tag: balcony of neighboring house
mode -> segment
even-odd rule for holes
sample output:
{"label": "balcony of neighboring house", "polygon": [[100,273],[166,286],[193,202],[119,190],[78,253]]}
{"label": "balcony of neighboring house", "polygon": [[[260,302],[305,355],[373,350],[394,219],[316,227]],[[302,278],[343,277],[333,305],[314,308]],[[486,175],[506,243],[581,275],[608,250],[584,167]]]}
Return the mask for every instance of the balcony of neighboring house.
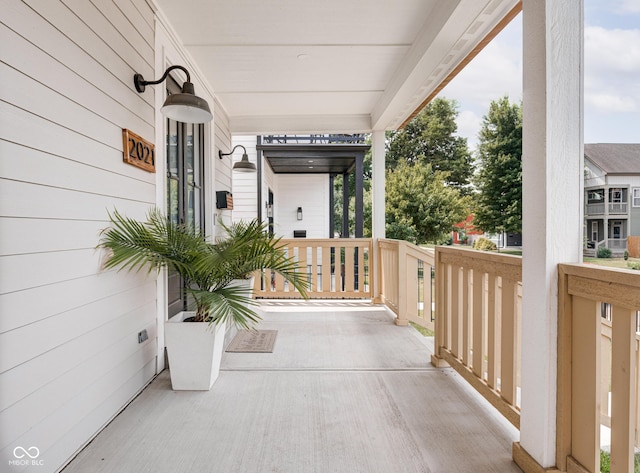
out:
{"label": "balcony of neighboring house", "polygon": [[[224,353],[221,376],[210,392],[173,392],[165,371],[66,468],[64,472],[179,471],[340,471],[446,471],[467,472],[532,470],[530,456],[520,445],[521,416],[527,408],[522,381],[530,368],[521,356],[529,338],[522,328],[522,258],[443,246],[430,251],[399,240],[345,239],[282,240],[288,254],[296,258],[308,277],[310,300],[304,300],[277,275],[265,270],[257,274],[254,290],[263,319],[258,328],[279,331],[273,353]],[[601,455],[609,456],[613,472],[633,471],[634,452],[640,445],[640,415],[638,410],[640,273],[578,264],[559,264],[558,269],[556,471],[599,472]],[[422,337],[412,326],[432,327],[434,337]]]}
{"label": "balcony of neighboring house", "polygon": [[585,215],[588,216],[604,215],[606,206],[605,201],[605,189],[595,189],[593,190],[588,190],[587,193]]}
{"label": "balcony of neighboring house", "polygon": [[629,193],[627,188],[607,188],[591,189],[587,191],[586,207],[585,212],[585,216],[614,215],[627,215],[629,211]]}

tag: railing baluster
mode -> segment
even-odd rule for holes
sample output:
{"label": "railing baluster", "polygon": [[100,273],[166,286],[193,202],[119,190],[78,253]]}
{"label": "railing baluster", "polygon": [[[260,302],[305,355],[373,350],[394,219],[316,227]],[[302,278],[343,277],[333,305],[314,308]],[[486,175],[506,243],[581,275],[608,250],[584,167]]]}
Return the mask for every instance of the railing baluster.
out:
{"label": "railing baluster", "polygon": [[344,286],[344,291],[348,293],[353,293],[355,289],[354,285],[355,279],[355,268],[354,264],[355,260],[354,256],[354,247],[349,245],[345,245],[344,250],[345,258],[344,269],[344,275],[345,279]]}
{"label": "railing baluster", "polygon": [[633,460],[635,433],[635,426],[632,420],[635,416],[636,367],[634,366],[636,355],[635,312],[613,305],[612,312],[612,365],[611,384],[612,388],[611,413],[611,473],[623,473],[633,471]]}
{"label": "railing baluster", "polygon": [[571,357],[573,366],[572,375],[572,406],[571,411],[572,455],[579,463],[592,472],[600,471],[600,419],[599,396],[600,370],[599,366],[600,350],[600,324],[599,303],[580,297],[573,296],[572,348]]}
{"label": "railing baluster", "polygon": [[322,255],[322,284],[321,293],[331,293],[331,257],[332,247],[326,246],[321,247]]}
{"label": "railing baluster", "polygon": [[451,301],[449,318],[450,316],[450,345],[448,346],[452,355],[458,359],[460,356],[459,352],[460,340],[460,301],[461,297],[460,276],[460,267],[456,265],[450,265],[450,294]]}
{"label": "railing baluster", "polygon": [[600,384],[600,422],[610,428],[611,426],[609,406],[609,399],[611,376],[611,342],[612,332],[611,322],[601,318],[601,330],[600,341],[601,345],[600,362],[601,369]]}
{"label": "railing baluster", "polygon": [[470,280],[469,276],[470,270],[464,266],[462,269],[462,301],[461,305],[462,327],[462,331],[461,360],[465,365],[469,365],[469,349],[470,327],[469,296],[469,288]]}
{"label": "railing baluster", "polygon": [[472,292],[472,311],[473,315],[472,330],[472,346],[473,352],[472,363],[473,373],[479,378],[483,378],[483,341],[486,328],[483,322],[483,306],[484,280],[484,273],[478,269],[474,269],[472,276],[473,291]]}
{"label": "railing baluster", "polygon": [[515,405],[516,397],[516,367],[515,352],[517,336],[516,329],[516,284],[514,281],[502,278],[501,305],[501,352],[500,356],[501,360],[501,368],[500,372],[501,386],[501,396],[510,404]]}
{"label": "railing baluster", "polygon": [[496,325],[497,321],[496,306],[496,287],[497,279],[494,273],[487,273],[487,280],[487,352],[487,383],[489,387],[496,389],[498,376],[497,365],[497,334]]}

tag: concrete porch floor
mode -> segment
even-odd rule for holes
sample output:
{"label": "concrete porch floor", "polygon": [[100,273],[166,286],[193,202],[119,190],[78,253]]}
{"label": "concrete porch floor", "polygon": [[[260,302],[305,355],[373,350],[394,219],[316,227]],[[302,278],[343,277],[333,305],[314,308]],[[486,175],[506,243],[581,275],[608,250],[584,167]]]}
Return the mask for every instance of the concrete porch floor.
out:
{"label": "concrete porch floor", "polygon": [[359,302],[270,302],[262,303],[263,321],[258,328],[279,330],[272,354],[225,353],[219,378],[209,392],[172,392],[168,371],[164,371],[64,469],[64,473],[108,472],[191,473],[219,472],[230,473],[294,472],[298,473],[419,472],[521,472],[511,459],[511,444],[520,434],[482,399],[451,369],[435,369],[429,364],[429,343],[411,327],[398,327],[384,308]]}

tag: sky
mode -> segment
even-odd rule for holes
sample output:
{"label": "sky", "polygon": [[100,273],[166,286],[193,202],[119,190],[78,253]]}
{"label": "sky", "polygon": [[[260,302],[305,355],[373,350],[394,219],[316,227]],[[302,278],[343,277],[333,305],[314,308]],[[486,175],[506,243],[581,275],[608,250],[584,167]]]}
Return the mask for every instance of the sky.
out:
{"label": "sky", "polygon": [[[585,67],[584,76],[584,143],[640,143],[640,0],[584,0],[585,31],[584,50]],[[475,148],[483,116],[487,113],[490,103],[507,94],[512,102],[522,101],[522,16],[518,15],[442,92],[439,96],[457,100],[458,104],[458,135],[467,138],[471,149]]]}

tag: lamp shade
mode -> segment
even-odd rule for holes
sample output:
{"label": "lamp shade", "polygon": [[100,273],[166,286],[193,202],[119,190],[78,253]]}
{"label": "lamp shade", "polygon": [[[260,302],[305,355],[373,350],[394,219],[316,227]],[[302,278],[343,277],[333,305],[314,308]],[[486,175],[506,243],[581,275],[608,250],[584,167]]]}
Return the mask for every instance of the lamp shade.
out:
{"label": "lamp shade", "polygon": [[240,161],[236,162],[233,167],[233,171],[244,172],[255,172],[256,168],[255,164],[250,162],[247,154],[244,152]]}
{"label": "lamp shade", "polygon": [[185,92],[183,86],[183,92],[175,94],[169,95],[161,109],[161,113],[173,120],[186,123],[205,123],[211,121],[213,117],[207,102],[203,99],[191,93]]}

